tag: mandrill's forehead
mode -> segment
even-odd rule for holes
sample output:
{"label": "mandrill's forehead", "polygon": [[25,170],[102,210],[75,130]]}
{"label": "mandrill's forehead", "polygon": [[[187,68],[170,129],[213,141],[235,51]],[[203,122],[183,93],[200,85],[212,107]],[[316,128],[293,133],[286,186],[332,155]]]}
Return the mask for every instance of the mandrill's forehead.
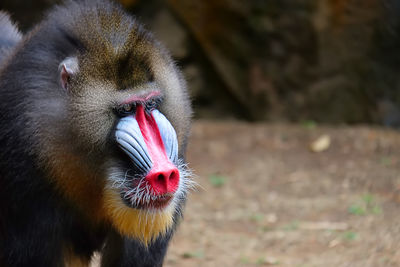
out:
{"label": "mandrill's forehead", "polygon": [[81,72],[85,75],[83,78],[100,79],[105,82],[114,84],[117,90],[124,90],[154,81],[154,73],[151,66],[150,57],[153,48],[149,43],[147,46],[143,45],[138,47],[133,46],[128,50],[108,51],[104,49],[89,50],[81,57],[80,68]]}
{"label": "mandrill's forehead", "polygon": [[139,84],[145,83],[153,80],[154,75],[151,66],[150,58],[157,53],[157,46],[155,41],[151,35],[132,19],[117,12],[118,13],[101,13],[96,16],[89,25],[84,24],[85,28],[75,29],[77,35],[84,36],[81,41],[82,48],[78,56],[81,72],[90,78],[100,78],[113,83],[120,89],[131,88]]}

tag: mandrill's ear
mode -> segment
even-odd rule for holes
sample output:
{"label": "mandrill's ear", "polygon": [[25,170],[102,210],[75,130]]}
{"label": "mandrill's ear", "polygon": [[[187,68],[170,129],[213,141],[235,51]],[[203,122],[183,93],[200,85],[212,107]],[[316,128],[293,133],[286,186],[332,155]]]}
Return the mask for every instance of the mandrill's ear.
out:
{"label": "mandrill's ear", "polygon": [[69,85],[71,77],[78,72],[79,68],[78,63],[78,61],[76,57],[68,57],[61,62],[58,69],[59,69],[59,74],[61,86],[67,91],[69,91]]}

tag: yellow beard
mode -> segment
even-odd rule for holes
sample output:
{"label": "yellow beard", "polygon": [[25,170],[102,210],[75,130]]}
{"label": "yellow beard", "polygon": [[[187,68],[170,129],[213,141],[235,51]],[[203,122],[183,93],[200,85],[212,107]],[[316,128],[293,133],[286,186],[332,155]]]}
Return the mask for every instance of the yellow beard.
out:
{"label": "yellow beard", "polygon": [[175,207],[173,202],[167,207],[161,211],[149,211],[130,208],[123,203],[119,194],[114,189],[106,188],[104,192],[104,209],[107,217],[114,227],[122,234],[141,241],[146,245],[150,243],[160,235],[165,233],[173,224],[173,218]]}

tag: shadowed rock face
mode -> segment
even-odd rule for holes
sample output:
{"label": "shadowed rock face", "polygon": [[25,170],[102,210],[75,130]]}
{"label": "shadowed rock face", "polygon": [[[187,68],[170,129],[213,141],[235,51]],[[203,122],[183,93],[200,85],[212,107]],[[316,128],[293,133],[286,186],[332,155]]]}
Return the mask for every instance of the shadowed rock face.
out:
{"label": "shadowed rock face", "polygon": [[53,5],[61,2],[61,0],[26,0],[28,1],[20,0],[15,1],[11,0],[4,0],[0,2],[0,10],[5,10],[10,12],[13,20],[18,22],[18,27],[21,31],[25,32],[38,22],[43,18],[44,10],[48,10]]}
{"label": "shadowed rock face", "polygon": [[374,105],[376,90],[371,84],[371,78],[367,82],[365,77],[371,75],[374,62],[370,54],[377,47],[373,39],[379,29],[376,25],[382,20],[385,10],[381,8],[382,1],[375,0],[365,1],[359,5],[353,1],[255,1],[245,4],[240,1],[201,1],[194,4],[184,0],[168,0],[169,4],[191,31],[232,95],[237,99],[243,110],[250,118],[262,120],[266,119],[275,120],[280,119],[299,120],[307,118],[329,122],[347,122],[374,121],[375,109]]}

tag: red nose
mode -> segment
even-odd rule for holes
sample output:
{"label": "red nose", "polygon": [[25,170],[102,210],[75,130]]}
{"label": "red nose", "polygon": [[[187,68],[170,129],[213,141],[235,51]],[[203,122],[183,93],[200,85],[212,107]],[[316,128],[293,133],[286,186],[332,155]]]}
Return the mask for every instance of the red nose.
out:
{"label": "red nose", "polygon": [[155,192],[157,194],[173,193],[177,190],[179,182],[179,173],[178,169],[169,162],[164,162],[167,164],[160,164],[155,165],[147,175],[146,180],[148,181]]}
{"label": "red nose", "polygon": [[153,164],[150,171],[145,178],[150,185],[155,194],[159,195],[169,193],[174,193],[177,189],[179,185],[179,171],[171,162],[169,158],[167,157],[165,149],[157,124],[152,115],[145,112],[142,105],[138,105],[136,111],[136,119],[140,128],[145,143]]}

